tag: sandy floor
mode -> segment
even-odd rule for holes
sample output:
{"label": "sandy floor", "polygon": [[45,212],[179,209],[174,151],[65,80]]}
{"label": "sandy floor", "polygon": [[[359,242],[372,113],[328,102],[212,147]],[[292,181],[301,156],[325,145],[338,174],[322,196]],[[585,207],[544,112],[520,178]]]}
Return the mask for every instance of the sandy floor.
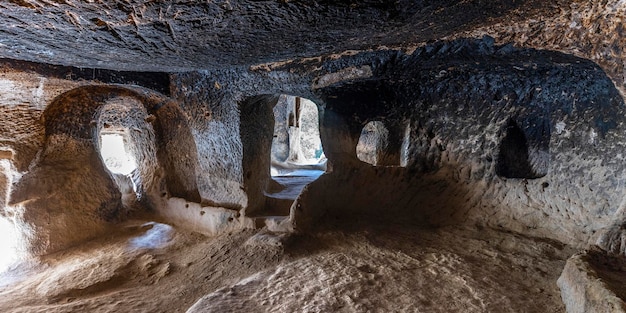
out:
{"label": "sandy floor", "polygon": [[198,235],[175,230],[167,225],[135,222],[123,227],[119,233],[84,246],[48,257],[39,264],[25,265],[3,277],[4,286],[0,288],[0,312],[564,312],[556,282],[566,260],[575,251],[559,243],[486,229],[465,228],[417,229],[404,225],[351,225],[350,229],[320,231],[316,234],[287,237],[258,231],[248,231],[209,239]]}

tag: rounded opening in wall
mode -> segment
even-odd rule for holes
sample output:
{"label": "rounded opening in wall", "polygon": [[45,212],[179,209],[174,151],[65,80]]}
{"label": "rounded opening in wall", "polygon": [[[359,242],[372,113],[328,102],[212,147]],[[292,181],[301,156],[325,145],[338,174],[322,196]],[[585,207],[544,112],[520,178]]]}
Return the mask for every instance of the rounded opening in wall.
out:
{"label": "rounded opening in wall", "polygon": [[408,156],[410,130],[409,126],[405,121],[399,120],[386,120],[384,121],[376,120],[366,123],[363,127],[359,139],[356,146],[356,155],[359,160],[374,166],[397,167],[406,167]]}
{"label": "rounded opening in wall", "polygon": [[138,208],[139,203],[146,194],[145,188],[150,186],[153,170],[157,167],[154,142],[154,133],[151,126],[146,120],[147,112],[141,103],[131,98],[119,97],[108,100],[101,108],[98,115],[96,139],[99,153],[103,164],[110,174],[122,195],[122,202],[126,208]]}
{"label": "rounded opening in wall", "polygon": [[356,149],[356,153],[359,160],[373,165],[377,165],[381,155],[384,151],[388,141],[389,133],[387,129],[383,123],[379,121],[370,121],[362,129]]}
{"label": "rounded opening in wall", "polygon": [[549,127],[547,122],[531,124],[525,128],[530,135],[529,137],[519,124],[513,120],[509,120],[503,130],[503,137],[501,140],[496,162],[496,174],[501,177],[508,178],[534,179],[543,177],[547,174],[549,166],[549,144],[550,138]]}
{"label": "rounded opening in wall", "polygon": [[121,133],[101,133],[101,147],[100,152],[105,165],[110,172],[124,175],[128,175],[137,168],[136,162],[133,156],[128,151],[125,138]]}

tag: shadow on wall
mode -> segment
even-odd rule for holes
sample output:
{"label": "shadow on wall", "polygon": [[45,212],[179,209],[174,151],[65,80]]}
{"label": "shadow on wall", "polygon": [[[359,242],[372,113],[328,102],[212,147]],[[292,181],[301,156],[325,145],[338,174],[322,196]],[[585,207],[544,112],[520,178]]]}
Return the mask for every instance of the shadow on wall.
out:
{"label": "shadow on wall", "polygon": [[[140,159],[136,176],[141,198],[145,196],[146,205],[151,204],[156,197],[172,195],[185,198],[198,199],[195,183],[184,177],[194,177],[194,159],[186,161],[176,154],[179,150],[168,150],[172,145],[191,140],[189,129],[184,127],[184,119],[178,111],[175,103],[152,91],[138,88],[107,85],[96,85],[76,88],[58,96],[46,109],[43,114],[45,126],[45,144],[28,171],[12,188],[9,205],[17,208],[16,223],[20,224],[22,229],[28,230],[27,237],[30,253],[43,254],[57,251],[105,232],[109,225],[126,217],[119,188],[103,163],[99,150],[100,133],[113,116],[100,119],[107,101],[130,103],[129,107],[135,116],[128,116],[120,122],[129,126],[133,144],[129,147],[136,159]],[[160,175],[164,176],[168,191],[160,190]],[[194,151],[185,151],[188,156],[195,157]],[[130,99],[136,100],[135,104],[125,101]]]}
{"label": "shadow on wall", "polygon": [[[621,178],[617,176],[590,175],[586,173],[622,173],[624,165],[606,157],[621,153],[620,146],[613,143],[625,141],[618,125],[624,125],[623,101],[610,80],[597,65],[589,61],[552,51],[519,50],[509,46],[497,47],[487,40],[461,40],[434,44],[417,50],[410,55],[399,55],[382,66],[371,65],[372,76],[322,86],[315,91],[324,102],[320,129],[330,172],[307,186],[291,208],[291,216],[296,228],[303,230],[319,225],[321,219],[341,216],[345,218],[389,219],[434,225],[468,223],[499,227],[576,244],[586,243],[595,231],[607,225],[624,195],[623,190],[615,190]],[[379,166],[388,154],[393,161],[384,162],[395,167]]]}

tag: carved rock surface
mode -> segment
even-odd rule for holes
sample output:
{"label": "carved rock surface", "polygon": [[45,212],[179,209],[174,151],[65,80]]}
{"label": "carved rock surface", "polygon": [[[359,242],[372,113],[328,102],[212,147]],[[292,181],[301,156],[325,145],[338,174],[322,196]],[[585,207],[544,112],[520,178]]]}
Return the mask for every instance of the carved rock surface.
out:
{"label": "carved rock surface", "polygon": [[[555,7],[536,0],[514,1],[492,1],[485,5],[482,1],[391,1],[381,0],[347,1],[304,0],[292,1],[182,1],[148,2],[134,0],[86,2],[73,0],[54,3],[36,0],[3,2],[0,13],[0,33],[3,39],[1,57],[83,67],[143,71],[183,71],[267,62],[300,57],[308,57],[348,50],[397,45],[407,42],[424,42],[451,35],[458,31],[474,29],[476,25],[491,24],[495,21],[506,21],[519,14],[530,17],[540,14],[550,16],[559,12],[559,7],[566,6],[573,1],[560,1]],[[51,28],[58,29],[64,36],[56,36]]]}
{"label": "carved rock surface", "polygon": [[626,276],[623,272],[626,268],[626,259],[622,256],[610,255],[596,247],[576,254],[568,260],[562,273],[558,280],[559,288],[568,313],[621,312],[626,312],[626,308],[624,283],[626,282]]}
{"label": "carved rock surface", "polygon": [[[0,291],[0,310],[17,312],[92,311],[185,311],[226,311],[235,308],[244,311],[405,311],[416,307],[430,311],[559,312],[624,311],[626,144],[625,1],[453,0],[271,0],[267,1],[11,0],[0,5],[0,218],[15,224],[22,253],[40,266],[20,285]],[[308,98],[318,106],[321,143],[327,162],[313,166],[327,171],[304,188],[290,207],[295,192],[270,176],[270,166],[302,159],[284,124],[289,110],[281,109],[280,99]],[[102,160],[100,135],[109,130],[121,133],[138,167],[126,176],[109,172]],[[109,244],[125,237],[131,245],[138,242],[123,224],[133,218],[171,223],[146,225],[143,252]],[[171,226],[211,236],[211,240],[194,233],[172,240]],[[556,297],[555,277],[564,265],[559,285],[564,305]],[[271,197],[284,187],[290,198]],[[318,139],[307,148],[318,154]],[[250,229],[268,227],[250,238]],[[564,262],[575,248],[585,250]],[[282,147],[272,156],[272,141]],[[301,187],[310,177],[290,183]]]}

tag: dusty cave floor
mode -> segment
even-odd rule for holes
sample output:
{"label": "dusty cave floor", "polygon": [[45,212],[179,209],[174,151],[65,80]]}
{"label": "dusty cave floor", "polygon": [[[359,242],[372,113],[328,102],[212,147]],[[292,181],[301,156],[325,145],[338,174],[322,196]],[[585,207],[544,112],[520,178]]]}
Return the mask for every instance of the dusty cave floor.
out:
{"label": "dusty cave floor", "polygon": [[311,234],[288,237],[252,230],[209,238],[175,229],[163,224],[144,224],[139,220],[120,228],[120,232],[85,245],[47,257],[41,264],[24,267],[18,280],[0,287],[0,312],[188,312],[251,312],[564,312],[556,281],[568,257],[576,252],[571,248],[556,242],[488,229],[478,229],[474,227],[427,229],[406,225],[351,225],[340,230],[334,227]]}

